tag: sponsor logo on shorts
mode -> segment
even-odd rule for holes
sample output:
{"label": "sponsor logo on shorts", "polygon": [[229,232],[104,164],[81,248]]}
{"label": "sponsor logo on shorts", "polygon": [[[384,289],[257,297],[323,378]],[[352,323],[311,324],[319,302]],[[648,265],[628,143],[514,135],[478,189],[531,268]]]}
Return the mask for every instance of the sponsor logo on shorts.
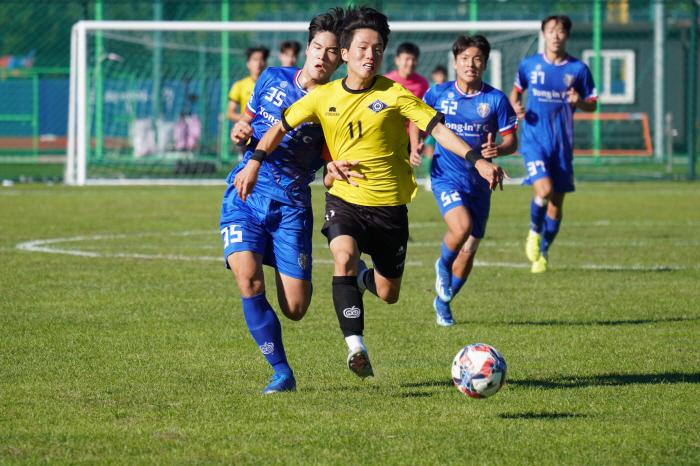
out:
{"label": "sponsor logo on shorts", "polygon": [[331,218],[335,216],[335,214],[334,210],[330,210],[329,213],[326,213],[325,218],[326,222],[327,221]]}
{"label": "sponsor logo on shorts", "polygon": [[403,261],[399,264],[396,266],[396,270],[397,269],[403,268],[405,264],[405,260]]}
{"label": "sponsor logo on shorts", "polygon": [[397,253],[396,252],[396,256],[399,256],[405,253],[405,248],[402,246],[400,246]]}
{"label": "sponsor logo on shorts", "polygon": [[361,310],[354,306],[353,307],[344,309],[343,314],[346,318],[359,318],[361,314]]}
{"label": "sponsor logo on shorts", "polygon": [[298,259],[298,263],[300,267],[304,270],[308,268],[310,264],[310,260],[308,254],[304,253],[300,253],[300,255]]}
{"label": "sponsor logo on shorts", "polygon": [[274,344],[271,342],[267,342],[260,346],[259,347],[260,349],[263,354],[273,354],[274,352]]}
{"label": "sponsor logo on shorts", "polygon": [[385,103],[380,100],[376,100],[367,107],[375,113],[377,114],[383,110],[384,109],[388,107],[388,104]]}
{"label": "sponsor logo on shorts", "polygon": [[330,107],[328,111],[328,112],[325,113],[325,116],[339,116],[339,111],[338,113],[336,107]]}

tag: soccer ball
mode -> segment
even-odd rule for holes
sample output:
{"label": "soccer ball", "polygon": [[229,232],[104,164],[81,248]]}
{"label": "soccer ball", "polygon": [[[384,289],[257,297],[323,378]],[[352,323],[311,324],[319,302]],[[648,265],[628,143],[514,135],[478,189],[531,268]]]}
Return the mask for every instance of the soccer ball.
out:
{"label": "soccer ball", "polygon": [[457,388],[463,393],[474,398],[483,398],[492,396],[499,391],[506,381],[506,363],[499,351],[487,344],[478,343],[467,346],[459,351],[452,362],[452,378]]}

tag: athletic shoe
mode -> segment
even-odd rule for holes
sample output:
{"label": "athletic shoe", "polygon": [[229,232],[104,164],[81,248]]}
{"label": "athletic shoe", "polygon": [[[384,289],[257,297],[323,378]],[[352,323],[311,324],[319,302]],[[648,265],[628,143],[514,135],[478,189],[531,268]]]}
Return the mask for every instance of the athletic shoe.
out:
{"label": "athletic shoe", "polygon": [[532,230],[530,230],[526,242],[526,254],[529,261],[535,263],[540,257],[541,243],[542,239],[542,235],[538,234]]}
{"label": "athletic shoe", "polygon": [[543,255],[540,255],[539,259],[537,261],[533,262],[531,270],[532,273],[542,273],[547,271],[548,267],[548,262],[547,258]]}
{"label": "athletic shoe", "polygon": [[440,298],[436,297],[433,303],[433,307],[436,312],[437,318],[436,323],[440,326],[446,326],[444,327],[455,325],[455,322],[452,316],[451,310],[449,304],[444,302],[440,300]]}
{"label": "athletic shoe", "polygon": [[358,269],[357,282],[359,290],[363,295],[366,290],[366,286],[363,279],[363,271],[369,270],[368,269],[365,262],[361,259],[359,259],[358,262]]}
{"label": "athletic shoe", "polygon": [[281,374],[274,374],[269,380],[271,383],[263,390],[262,394],[269,394],[290,391],[296,391],[296,383],[295,379],[293,375],[288,375],[279,373]]}
{"label": "athletic shoe", "polygon": [[355,349],[350,351],[347,360],[347,365],[350,370],[363,380],[369,376],[374,376],[373,370],[366,349],[362,347],[356,347]]}
{"label": "athletic shoe", "polygon": [[446,303],[448,303],[452,300],[451,275],[451,271],[447,271],[442,265],[441,258],[438,258],[435,264],[436,279],[435,288],[437,294],[440,299]]}

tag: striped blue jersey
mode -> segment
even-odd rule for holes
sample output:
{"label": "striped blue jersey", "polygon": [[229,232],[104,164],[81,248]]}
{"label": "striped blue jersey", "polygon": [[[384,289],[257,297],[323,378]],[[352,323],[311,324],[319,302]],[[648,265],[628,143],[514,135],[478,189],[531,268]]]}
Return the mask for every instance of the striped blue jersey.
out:
{"label": "striped blue jersey", "polygon": [[[325,142],[321,124],[304,124],[286,134],[279,147],[266,157],[261,166],[255,191],[263,195],[287,204],[307,206],[311,204],[311,194],[309,184],[315,179],[315,175],[319,168],[323,166],[322,154]],[[244,167],[266,131],[280,120],[284,111],[308,92],[298,82],[301,69],[286,67],[273,67],[265,70],[257,81],[252,95],[244,111],[253,118],[251,125],[254,133],[247,147],[247,152],[243,160],[229,175],[229,183],[232,183],[235,176]]]}
{"label": "striped blue jersey", "polygon": [[527,57],[521,61],[513,86],[520,92],[528,91],[528,99],[525,119],[522,130],[521,153],[534,152],[549,154],[562,152],[568,156],[573,156],[573,115],[576,108],[567,102],[567,90],[573,87],[583,100],[597,100],[598,96],[590,70],[582,61],[570,56],[556,64],[548,60],[544,53]]}
{"label": "striped blue jersey", "polygon": [[[445,114],[445,127],[449,128],[475,150],[480,153],[482,144],[487,143],[488,133],[492,133],[492,141],[496,143],[496,131],[504,136],[517,130],[517,117],[507,97],[500,91],[483,82],[479,92],[472,94],[465,94],[459,87],[456,81],[451,81],[430,88],[424,97],[424,103]],[[431,168],[431,182],[434,186],[444,182],[459,186],[461,190],[474,194],[490,194],[489,183],[482,178],[470,162],[444,148],[437,141]]]}

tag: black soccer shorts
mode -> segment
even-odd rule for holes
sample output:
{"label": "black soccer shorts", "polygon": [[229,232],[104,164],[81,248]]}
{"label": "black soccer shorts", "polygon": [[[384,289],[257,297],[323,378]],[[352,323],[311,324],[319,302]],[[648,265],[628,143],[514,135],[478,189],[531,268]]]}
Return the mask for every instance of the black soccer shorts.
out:
{"label": "black soccer shorts", "polygon": [[364,206],[351,203],[329,193],[326,194],[325,222],[322,228],[322,232],[327,238],[329,243],[338,236],[347,235],[353,237],[356,241],[360,252],[371,256],[376,271],[385,278],[400,278],[403,274],[405,264],[407,244],[409,233],[407,211],[407,205],[389,206]]}

